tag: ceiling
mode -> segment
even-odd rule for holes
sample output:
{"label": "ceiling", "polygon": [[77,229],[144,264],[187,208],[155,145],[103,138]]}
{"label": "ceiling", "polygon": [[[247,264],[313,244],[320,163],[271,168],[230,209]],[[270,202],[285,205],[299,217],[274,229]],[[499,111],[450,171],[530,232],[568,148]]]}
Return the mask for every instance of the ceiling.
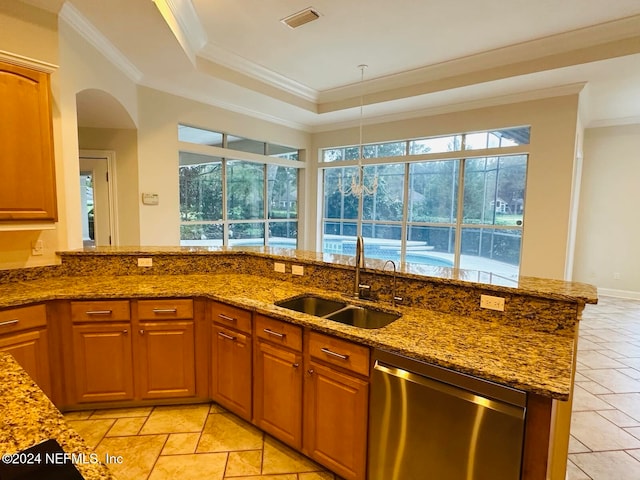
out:
{"label": "ceiling", "polygon": [[[136,83],[308,131],[318,131],[351,124],[359,118],[361,100],[367,122],[409,117],[560,94],[582,90],[582,106],[586,127],[640,122],[640,2],[636,0],[535,0],[394,0],[310,0],[301,3],[297,0],[113,0],[104,3],[92,0],[49,1],[49,8],[59,8],[60,15]],[[311,6],[321,15],[317,20],[293,30],[279,20]],[[363,82],[358,64],[367,64]],[[22,0],[42,7],[45,0]],[[83,115],[90,121],[90,111]]]}

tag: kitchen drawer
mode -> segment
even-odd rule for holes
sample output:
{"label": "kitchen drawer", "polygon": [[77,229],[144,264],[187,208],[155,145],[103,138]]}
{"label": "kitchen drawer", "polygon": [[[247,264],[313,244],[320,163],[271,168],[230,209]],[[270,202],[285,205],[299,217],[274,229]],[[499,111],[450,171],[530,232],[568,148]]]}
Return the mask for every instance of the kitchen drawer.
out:
{"label": "kitchen drawer", "polygon": [[33,328],[46,326],[46,308],[44,304],[14,308],[0,311],[0,335],[7,333],[22,331]]}
{"label": "kitchen drawer", "polygon": [[157,299],[155,300],[142,300],[138,301],[138,319],[143,320],[179,319],[189,319],[193,318],[193,299]]}
{"label": "kitchen drawer", "polygon": [[217,302],[212,302],[212,317],[213,321],[221,325],[241,331],[250,334],[252,329],[251,312],[240,308]]}
{"label": "kitchen drawer", "polygon": [[309,353],[311,357],[329,364],[338,366],[359,374],[369,376],[369,365],[370,351],[368,347],[334,337],[314,332],[310,332],[309,337]]}
{"label": "kitchen drawer", "polygon": [[73,322],[89,322],[112,321],[130,321],[130,305],[128,300],[99,300],[97,301],[71,301],[71,317]]}
{"label": "kitchen drawer", "polygon": [[302,327],[261,315],[257,315],[255,322],[256,331],[255,335],[259,338],[264,339],[272,343],[284,346],[297,351],[302,351]]}

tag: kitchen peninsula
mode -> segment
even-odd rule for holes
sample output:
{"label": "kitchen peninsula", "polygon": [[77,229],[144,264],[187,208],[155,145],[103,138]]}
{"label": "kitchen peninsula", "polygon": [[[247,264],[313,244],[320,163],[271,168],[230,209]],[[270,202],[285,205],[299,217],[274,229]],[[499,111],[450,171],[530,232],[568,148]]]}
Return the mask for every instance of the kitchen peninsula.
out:
{"label": "kitchen peninsula", "polygon": [[[527,415],[522,478],[545,478],[548,469],[564,469],[578,326],[583,306],[597,301],[595,288],[588,285],[524,277],[512,282],[480,273],[404,265],[398,270],[396,295],[404,300],[394,308],[391,304],[393,280],[391,271],[382,271],[383,262],[369,260],[361,275],[377,300],[366,304],[400,313],[400,318],[384,328],[364,329],[275,306],[276,302],[305,293],[341,300],[352,291],[354,268],[349,257],[269,248],[219,249],[162,248],[118,249],[102,248],[83,251],[61,252],[62,265],[31,269],[0,271],[0,314],[30,305],[46,305],[51,374],[69,381],[72,365],[59,346],[89,325],[71,322],[73,304],[119,300],[131,301],[131,312],[118,319],[120,331],[151,332],[152,321],[145,316],[145,302],[169,299],[193,299],[193,308],[177,320],[195,346],[195,362],[207,362],[213,349],[211,339],[212,311],[208,302],[251,313],[255,322],[265,319],[291,324],[303,332],[305,349],[313,332],[357,345],[378,348],[520,390],[528,394]],[[206,401],[210,398],[209,369],[197,368],[192,389],[181,394],[180,401]],[[84,404],[69,394],[74,388],[52,385],[51,397],[61,409],[83,408]],[[504,311],[480,309],[481,294],[504,298]],[[138,388],[136,392],[122,399],[129,402],[167,402],[164,398],[148,396],[148,391]],[[303,267],[303,275],[292,275],[292,265]],[[274,263],[284,264],[285,273],[274,271]],[[355,376],[366,379],[366,371]]]}

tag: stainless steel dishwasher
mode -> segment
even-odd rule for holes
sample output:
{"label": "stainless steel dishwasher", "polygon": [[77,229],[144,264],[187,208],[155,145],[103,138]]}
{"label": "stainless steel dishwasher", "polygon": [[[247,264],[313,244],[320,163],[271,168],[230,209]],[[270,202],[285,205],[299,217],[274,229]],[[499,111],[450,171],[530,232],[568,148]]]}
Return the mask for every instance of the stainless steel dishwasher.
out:
{"label": "stainless steel dishwasher", "polygon": [[521,391],[433,365],[423,363],[376,349],[374,353],[374,367],[372,377],[370,403],[368,480],[516,480],[520,478],[523,443],[526,394]]}

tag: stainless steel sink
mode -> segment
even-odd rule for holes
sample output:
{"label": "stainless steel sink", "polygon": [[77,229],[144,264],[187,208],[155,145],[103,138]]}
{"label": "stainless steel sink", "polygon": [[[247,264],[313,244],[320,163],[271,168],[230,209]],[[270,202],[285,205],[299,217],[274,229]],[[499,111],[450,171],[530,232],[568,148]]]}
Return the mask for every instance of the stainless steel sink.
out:
{"label": "stainless steel sink", "polygon": [[275,303],[275,305],[296,311],[313,315],[334,321],[362,328],[368,328],[372,329],[381,328],[389,324],[401,316],[400,314],[393,312],[389,312],[330,299],[323,298],[315,295],[302,295],[293,298],[281,301]]}
{"label": "stainless steel sink", "polygon": [[322,317],[345,307],[347,302],[342,302],[309,295],[306,295],[274,303],[278,306],[304,313]]}
{"label": "stainless steel sink", "polygon": [[324,318],[346,324],[362,328],[366,328],[375,329],[384,327],[400,317],[400,314],[371,309],[354,305],[349,305],[344,308],[325,316]]}

